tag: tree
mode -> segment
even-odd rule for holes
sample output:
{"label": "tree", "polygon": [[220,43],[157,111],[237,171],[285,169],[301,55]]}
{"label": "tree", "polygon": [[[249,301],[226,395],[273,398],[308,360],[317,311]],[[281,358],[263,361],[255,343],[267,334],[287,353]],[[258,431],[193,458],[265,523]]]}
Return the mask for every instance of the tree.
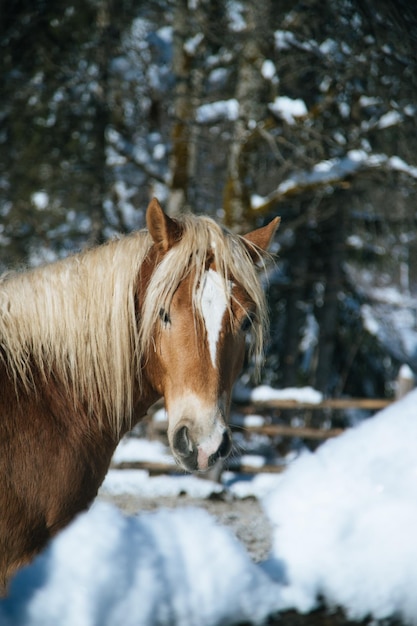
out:
{"label": "tree", "polygon": [[[387,303],[374,302],[373,288],[391,285],[410,298],[416,288],[417,255],[415,197],[417,180],[416,145],[416,10],[404,1],[334,0],[299,2],[188,2],[181,0],[98,2],[75,0],[62,9],[51,2],[16,0],[8,7],[0,29],[2,60],[0,118],[0,197],[2,266],[66,254],[73,248],[143,226],[143,210],[154,193],[173,213],[188,209],[210,215],[237,231],[261,225],[276,213],[283,217],[277,241],[280,257],[269,286],[272,328],[265,380],[274,384],[316,384],[324,393],[381,394],[387,389],[400,359],[417,368],[417,358],[402,344]],[[386,331],[382,341],[370,333],[369,311]]]}
{"label": "tree", "polygon": [[108,89],[108,62],[116,54],[118,38],[116,12],[119,22],[128,17],[124,3],[114,6],[111,0],[101,3],[75,1],[67,7],[37,1],[28,3],[23,0],[8,6],[0,35],[3,62],[2,83],[2,141],[0,145],[0,161],[4,177],[1,199],[4,221],[3,236],[9,245],[3,247],[3,262],[7,265],[31,254],[37,257],[55,253],[60,249],[61,253],[87,240],[102,240],[104,227],[103,202],[108,190],[109,181],[106,173],[105,134],[111,117],[106,100]]}
{"label": "tree", "polygon": [[270,57],[271,28],[271,3],[267,1],[255,3],[249,0],[243,3],[245,25],[238,45],[237,74],[235,92],[235,97],[239,107],[239,112],[234,124],[233,132],[228,153],[227,172],[223,200],[223,206],[226,224],[244,230],[250,208],[250,189],[253,182],[253,174],[251,164],[251,156],[257,149],[261,134],[258,124],[262,126],[267,115],[268,84],[264,77],[266,60]]}

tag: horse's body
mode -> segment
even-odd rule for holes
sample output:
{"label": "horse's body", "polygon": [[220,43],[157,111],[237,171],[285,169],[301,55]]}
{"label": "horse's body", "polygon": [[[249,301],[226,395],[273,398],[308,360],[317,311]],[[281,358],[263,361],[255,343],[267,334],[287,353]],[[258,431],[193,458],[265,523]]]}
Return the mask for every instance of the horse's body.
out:
{"label": "horse's body", "polygon": [[205,470],[230,451],[231,443],[227,421],[232,385],[243,364],[246,326],[251,326],[256,350],[260,350],[266,307],[253,264],[268,247],[279,220],[242,238],[223,232],[211,219],[187,216],[180,220],[168,219],[155,199],[148,207],[146,230],[46,267],[4,278],[0,285],[0,584],[5,585],[14,571],[33,557],[60,528],[91,503],[106,473],[116,444],[158,398],[164,396],[168,415],[168,435],[174,458],[187,470]]}

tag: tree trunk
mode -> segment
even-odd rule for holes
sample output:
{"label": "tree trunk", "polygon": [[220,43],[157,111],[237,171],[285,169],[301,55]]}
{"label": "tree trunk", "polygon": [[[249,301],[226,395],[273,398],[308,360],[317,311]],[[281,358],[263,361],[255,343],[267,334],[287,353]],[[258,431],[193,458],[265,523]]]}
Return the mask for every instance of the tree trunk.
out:
{"label": "tree trunk", "polygon": [[[328,220],[322,224],[322,235],[321,246],[325,255],[324,260],[324,276],[325,286],[323,304],[319,316],[319,324],[318,361],[315,384],[317,388],[325,393],[331,392],[336,380],[334,369],[334,354],[338,322],[338,297],[342,288],[343,272],[343,264],[345,252],[345,212],[342,200]],[[333,195],[332,202],[336,202]]]}
{"label": "tree trunk", "polygon": [[297,236],[298,240],[303,242],[303,246],[296,247],[296,252],[289,261],[290,271],[290,289],[287,297],[286,318],[284,335],[285,339],[283,361],[284,368],[282,385],[285,387],[291,387],[299,384],[298,376],[301,332],[305,317],[305,313],[300,309],[300,304],[306,300],[306,288],[311,279],[308,275],[310,255],[310,249],[308,232],[306,226],[301,226],[297,231]]}
{"label": "tree trunk", "polygon": [[191,129],[194,121],[194,109],[192,91],[191,64],[192,60],[187,51],[186,43],[190,35],[188,0],[176,0],[174,6],[174,15],[173,22],[174,26],[173,45],[173,70],[175,78],[174,99],[174,118],[172,130],[172,149],[170,165],[171,175],[170,193],[167,208],[169,215],[175,215],[182,211],[187,202],[187,197],[189,174]]}
{"label": "tree trunk", "polygon": [[94,174],[91,192],[89,197],[91,224],[90,241],[93,245],[105,242],[104,231],[105,219],[103,205],[105,197],[108,192],[109,178],[107,174],[106,151],[106,130],[110,122],[110,115],[107,100],[107,95],[109,91],[109,77],[108,66],[109,60],[113,57],[114,49],[112,19],[114,15],[114,0],[107,0],[99,6],[97,17],[98,43],[96,51],[96,61],[98,69],[98,83],[93,102],[94,108],[94,145],[92,149],[91,163]]}
{"label": "tree trunk", "polygon": [[256,125],[264,119],[266,114],[266,107],[264,94],[265,88],[265,81],[262,74],[262,65],[265,58],[265,47],[267,39],[266,31],[269,23],[270,3],[266,0],[262,2],[255,2],[248,0],[244,3],[247,28],[239,59],[238,74],[235,96],[239,104],[239,116],[235,123],[228,157],[227,174],[223,197],[223,203],[225,215],[225,223],[230,227],[235,227],[243,230],[248,226],[250,207],[250,189],[247,182],[250,152],[254,148],[253,140],[256,135]]}

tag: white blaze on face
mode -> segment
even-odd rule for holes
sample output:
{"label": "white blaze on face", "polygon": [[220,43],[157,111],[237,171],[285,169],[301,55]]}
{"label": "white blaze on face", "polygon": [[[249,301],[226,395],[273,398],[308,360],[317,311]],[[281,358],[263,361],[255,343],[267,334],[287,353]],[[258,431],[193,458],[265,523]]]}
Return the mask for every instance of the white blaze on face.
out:
{"label": "white blaze on face", "polygon": [[223,320],[224,315],[226,311],[228,302],[224,284],[218,273],[210,269],[203,275],[203,281],[201,285],[201,307],[206,329],[211,359],[214,367],[216,366],[216,356],[217,344]]}

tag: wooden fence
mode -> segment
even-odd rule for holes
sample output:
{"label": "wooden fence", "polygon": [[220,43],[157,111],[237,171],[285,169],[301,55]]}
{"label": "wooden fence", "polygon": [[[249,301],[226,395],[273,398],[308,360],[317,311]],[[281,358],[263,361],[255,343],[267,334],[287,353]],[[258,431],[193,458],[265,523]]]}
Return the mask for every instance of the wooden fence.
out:
{"label": "wooden fence", "polygon": [[[308,411],[332,411],[354,409],[377,411],[391,404],[394,400],[386,399],[352,398],[334,398],[324,400],[318,403],[304,403],[293,400],[273,400],[235,404],[233,414],[240,415],[242,419],[232,420],[230,425],[233,430],[243,432],[249,436],[253,434],[264,435],[272,439],[277,438],[295,438],[320,442],[340,435],[345,430],[341,428],[323,428],[308,426],[293,426],[289,424],[263,421],[257,425],[251,425],[250,421],[245,421],[245,415],[274,412],[287,410]],[[169,473],[183,473],[176,464],[140,461],[124,462],[112,466],[118,469],[143,469],[148,471],[150,475],[155,475]],[[237,458],[228,461],[228,466],[231,470],[249,474],[264,473],[279,473],[285,469],[285,465],[273,464],[265,464],[257,466],[246,464]],[[146,435],[151,439],[166,437],[167,423],[163,421],[155,421],[149,420]]]}

